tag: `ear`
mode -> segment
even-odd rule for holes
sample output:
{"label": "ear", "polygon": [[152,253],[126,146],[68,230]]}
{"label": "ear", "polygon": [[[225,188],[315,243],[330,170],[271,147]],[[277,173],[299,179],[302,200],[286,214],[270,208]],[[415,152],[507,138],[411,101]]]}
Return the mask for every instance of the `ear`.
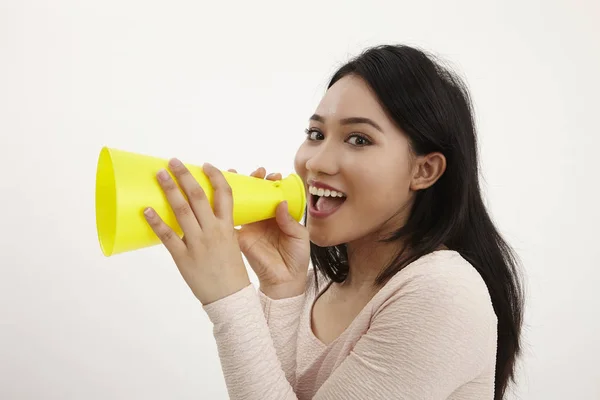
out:
{"label": "ear", "polygon": [[422,190],[430,187],[444,174],[446,167],[446,157],[441,153],[435,152],[422,156],[418,156],[415,160],[413,171],[413,175],[410,188],[415,191],[418,190]]}

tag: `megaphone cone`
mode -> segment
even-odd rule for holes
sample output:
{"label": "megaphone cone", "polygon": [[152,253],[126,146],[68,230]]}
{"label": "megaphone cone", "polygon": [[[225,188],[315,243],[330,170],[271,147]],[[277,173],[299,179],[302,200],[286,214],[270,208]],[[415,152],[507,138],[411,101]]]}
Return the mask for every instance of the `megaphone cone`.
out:
{"label": "megaphone cone", "polygon": [[[161,169],[168,169],[168,160],[105,147],[101,151],[98,159],[96,179],[96,221],[98,237],[103,254],[107,256],[152,246],[161,243],[159,239],[150,227],[143,214],[144,207],[152,206],[165,222],[181,237],[182,231],[162,189],[156,179],[156,173]],[[276,206],[282,201],[287,200],[290,213],[296,221],[301,221],[306,205],[306,196],[304,184],[298,175],[292,174],[278,182],[222,171],[233,191],[233,215],[234,225],[238,226],[275,217]],[[212,208],[213,204],[213,189],[208,178],[204,173],[201,166],[185,165],[204,190]]]}

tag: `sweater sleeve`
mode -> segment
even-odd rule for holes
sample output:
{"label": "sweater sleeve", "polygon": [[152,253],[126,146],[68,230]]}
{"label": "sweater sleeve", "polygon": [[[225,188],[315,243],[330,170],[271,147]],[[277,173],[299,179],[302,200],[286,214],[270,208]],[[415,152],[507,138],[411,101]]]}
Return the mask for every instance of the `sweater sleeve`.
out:
{"label": "sweater sleeve", "polygon": [[[430,399],[439,400],[448,398],[455,390],[481,373],[495,348],[495,335],[496,321],[485,285],[473,275],[431,273],[411,278],[395,289],[373,315],[370,328],[358,341],[348,356],[323,384],[315,395],[314,400],[390,399],[397,398],[412,400]],[[239,292],[206,306],[205,310],[214,325],[214,333],[230,398],[247,400],[270,399],[298,400],[286,376],[272,340],[258,295],[251,285]],[[485,393],[481,398],[491,398],[493,394]]]}
{"label": "sweater sleeve", "polygon": [[258,293],[260,301],[277,356],[285,373],[287,379],[291,386],[295,388],[296,374],[296,355],[298,331],[300,319],[306,298],[306,293],[295,297],[275,300],[268,297],[259,289]]}
{"label": "sweater sleeve", "polygon": [[[203,307],[214,326],[213,331],[229,396],[233,400],[261,400],[265,399],[298,400],[290,383],[286,378],[286,373],[277,355],[276,349],[270,333],[259,297],[252,284],[238,292]],[[288,353],[284,357],[286,367],[289,368]],[[286,339],[277,339],[275,343],[280,343]]]}

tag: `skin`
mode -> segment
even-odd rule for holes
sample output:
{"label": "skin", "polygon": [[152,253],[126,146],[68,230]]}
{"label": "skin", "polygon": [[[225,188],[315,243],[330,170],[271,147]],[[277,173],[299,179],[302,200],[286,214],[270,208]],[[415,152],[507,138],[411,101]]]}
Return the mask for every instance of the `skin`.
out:
{"label": "skin", "polygon": [[[233,222],[233,202],[231,188],[222,173],[216,168],[208,163],[203,166],[204,173],[208,176],[214,191],[214,209],[212,209],[205,192],[184,164],[178,158],[169,161],[169,172],[163,169],[157,173],[157,179],[171,207],[184,234],[181,239],[153,208],[147,207],[144,211],[144,215],[149,225],[170,253],[183,278],[199,301],[206,305],[239,291],[250,283],[242,258],[238,242],[235,237]],[[184,197],[179,188],[185,193]]]}
{"label": "skin", "polygon": [[[310,120],[307,139],[298,149],[295,159],[295,169],[305,182],[314,179],[339,189],[347,195],[347,199],[338,211],[324,220],[308,216],[308,227],[310,239],[319,246],[331,246],[347,242],[349,261],[349,276],[342,284],[333,283],[314,303],[312,318],[312,326],[315,336],[326,344],[330,343],[344,331],[378,290],[373,284],[382,266],[392,258],[398,249],[398,243],[378,243],[377,239],[403,225],[408,217],[416,192],[432,185],[442,175],[447,162],[440,152],[418,157],[412,152],[408,138],[385,113],[374,94],[363,80],[354,76],[348,76],[335,83],[325,95]],[[347,123],[349,118],[367,118],[372,123],[360,122]]]}
{"label": "skin", "polygon": [[[307,139],[298,150],[294,161],[297,174],[302,177],[308,194],[308,180],[315,179],[338,189],[347,195],[346,201],[336,213],[323,220],[308,216],[308,229],[292,219],[284,202],[278,205],[275,218],[246,225],[238,232],[233,225],[231,188],[220,170],[208,164],[203,168],[216,192],[213,210],[202,188],[179,160],[173,158],[168,166],[172,176],[165,170],[159,172],[157,178],[185,235],[180,239],[151,207],[143,212],[149,224],[171,254],[181,274],[196,297],[206,305],[237,292],[250,284],[241,254],[245,255],[259,279],[263,293],[274,299],[291,297],[304,293],[311,241],[322,247],[348,243],[349,275],[344,283],[331,285],[315,302],[312,321],[314,334],[325,343],[331,342],[345,329],[376,292],[373,282],[383,266],[398,251],[398,243],[382,244],[376,240],[405,223],[416,192],[434,184],[446,169],[446,160],[441,153],[417,155],[412,152],[408,138],[385,113],[374,94],[363,80],[354,76],[346,76],[328,90],[310,120]],[[266,170],[260,167],[252,176],[265,179]],[[281,174],[270,174],[266,179],[281,180]]]}
{"label": "skin", "polygon": [[[383,234],[391,232],[404,224],[408,216],[416,191],[429,187],[440,177],[445,169],[446,161],[440,152],[418,157],[412,152],[408,138],[386,114],[372,91],[362,79],[354,76],[346,76],[334,84],[322,99],[309,123],[307,140],[298,149],[295,159],[295,169],[305,182],[315,179],[339,189],[347,195],[347,200],[337,212],[324,220],[308,217],[309,238],[320,247],[348,243],[350,274],[344,286],[357,290],[371,285],[380,271],[379,265],[385,265],[399,248],[397,243],[382,244],[375,241]],[[378,127],[365,123],[345,124],[343,120],[354,117],[367,118]]]}

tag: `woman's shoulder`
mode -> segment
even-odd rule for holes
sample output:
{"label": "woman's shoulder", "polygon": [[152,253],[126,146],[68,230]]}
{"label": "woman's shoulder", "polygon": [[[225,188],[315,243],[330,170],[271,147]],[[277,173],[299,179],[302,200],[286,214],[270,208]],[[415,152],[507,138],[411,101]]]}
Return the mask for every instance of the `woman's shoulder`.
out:
{"label": "woman's shoulder", "polygon": [[388,304],[393,301],[407,301],[437,303],[441,309],[454,312],[466,311],[472,313],[477,313],[480,318],[496,325],[497,320],[493,307],[490,294],[484,280],[474,266],[457,252],[452,250],[440,250],[425,255],[408,265],[390,279],[378,294],[381,298],[380,305]]}
{"label": "woman's shoulder", "polygon": [[445,281],[449,280],[453,282],[461,282],[465,279],[469,282],[475,284],[485,284],[475,267],[459,253],[453,250],[439,250],[424,255],[419,258],[408,265],[398,273],[392,279],[400,282],[417,278],[436,281],[441,279]]}
{"label": "woman's shoulder", "polygon": [[[497,346],[497,319],[486,284],[473,265],[455,251],[443,250],[428,254],[411,263],[393,277],[381,290],[374,299],[371,310],[370,328],[372,335],[378,335],[384,340],[392,338],[391,345],[398,352],[390,352],[400,357],[406,357],[406,353],[402,353],[402,349],[410,348],[415,357],[414,363],[429,369],[431,360],[450,369],[458,381],[465,383],[477,377],[493,380]],[[398,363],[404,363],[406,358],[393,358]]]}
{"label": "woman's shoulder", "polygon": [[390,281],[391,286],[401,286],[409,282],[415,282],[424,284],[437,286],[438,285],[455,290],[465,289],[474,296],[482,296],[489,299],[490,297],[485,282],[474,266],[459,253],[453,250],[438,250],[422,256],[408,265],[394,276]]}
{"label": "woman's shoulder", "polygon": [[[442,313],[450,317],[465,318],[486,326],[497,326],[497,317],[494,311],[489,291],[482,277],[472,264],[457,252],[453,250],[439,250],[424,255],[411,263],[397,273],[378,291],[370,302],[371,314],[375,317],[382,310],[392,305],[392,309],[397,308],[403,308],[407,305],[417,308],[426,308],[431,312]],[[306,295],[309,300],[318,296],[332,281],[317,269],[311,266],[308,271],[306,278]]]}

